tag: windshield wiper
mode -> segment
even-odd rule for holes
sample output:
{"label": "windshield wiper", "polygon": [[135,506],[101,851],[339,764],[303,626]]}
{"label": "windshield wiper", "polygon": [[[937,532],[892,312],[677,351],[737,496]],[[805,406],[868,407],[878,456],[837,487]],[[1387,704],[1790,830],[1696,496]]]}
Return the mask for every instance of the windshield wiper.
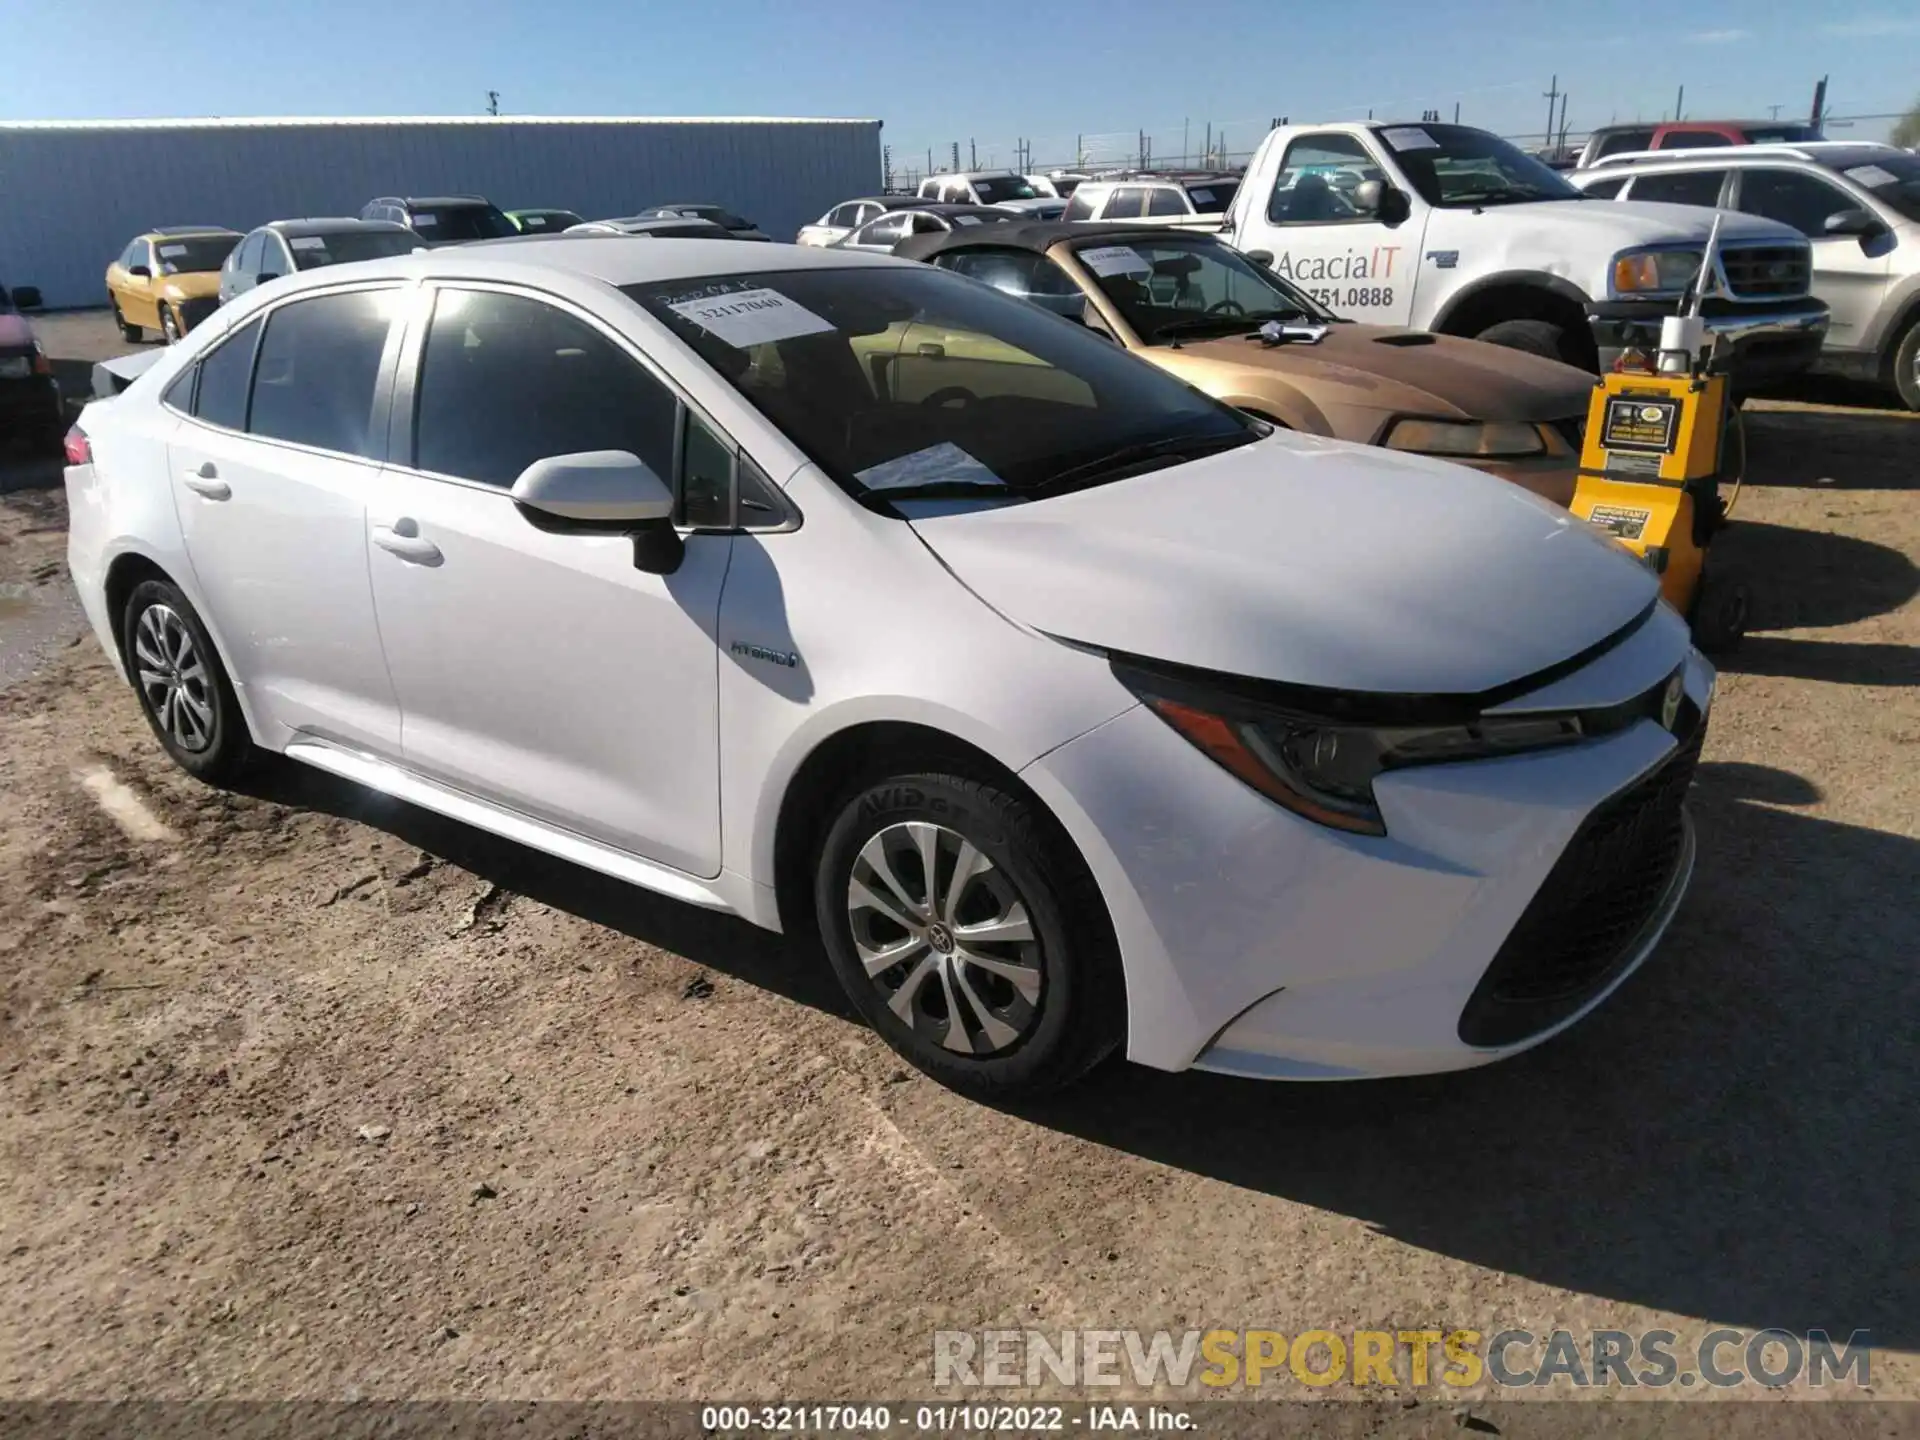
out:
{"label": "windshield wiper", "polygon": [[1239,315],[1205,315],[1169,322],[1158,327],[1153,332],[1153,339],[1225,328],[1228,333],[1240,328],[1253,329],[1269,321],[1295,317],[1311,319],[1307,312],[1296,307],[1281,309],[1256,311]]}
{"label": "windshield wiper", "polygon": [[1118,478],[1118,473],[1162,458],[1176,463],[1196,459],[1250,442],[1258,437],[1252,430],[1223,436],[1174,436],[1126,445],[1090,460],[1058,472],[1036,485],[1025,488],[1025,493],[1035,497],[1059,494],[1105,478]]}
{"label": "windshield wiper", "polygon": [[898,486],[881,486],[864,490],[859,497],[862,503],[872,506],[903,500],[992,498],[1023,499],[1022,493],[998,482],[945,479]]}
{"label": "windshield wiper", "polygon": [[1533,187],[1502,186],[1481,191],[1464,192],[1448,197],[1448,204],[1477,206],[1486,204],[1517,203],[1549,198],[1545,192]]}

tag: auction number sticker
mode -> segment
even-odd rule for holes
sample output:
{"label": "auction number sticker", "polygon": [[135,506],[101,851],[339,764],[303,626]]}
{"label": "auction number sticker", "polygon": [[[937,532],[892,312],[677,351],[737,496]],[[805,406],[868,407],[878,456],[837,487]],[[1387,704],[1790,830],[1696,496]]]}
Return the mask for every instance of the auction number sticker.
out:
{"label": "auction number sticker", "polygon": [[158,247],[158,254],[163,258],[177,258],[188,254],[188,247],[183,244],[163,244]]}
{"label": "auction number sticker", "polygon": [[325,239],[321,236],[297,236],[290,239],[291,248],[298,251],[321,250],[325,249]]}
{"label": "auction number sticker", "polygon": [[1609,399],[1600,444],[1606,449],[1668,456],[1674,452],[1680,405],[1672,399],[1629,398]]}
{"label": "auction number sticker", "polygon": [[1080,260],[1101,277],[1110,277],[1119,275],[1152,273],[1150,263],[1130,247],[1121,245],[1084,249],[1078,252]]}
{"label": "auction number sticker", "polygon": [[1643,535],[1651,514],[1649,510],[1633,508],[1601,505],[1595,506],[1586,518],[1595,526],[1623,540],[1639,540]]}
{"label": "auction number sticker", "polygon": [[1389,127],[1382,131],[1382,137],[1389,146],[1397,151],[1440,148],[1438,143],[1425,129],[1415,126]]}
{"label": "auction number sticker", "polygon": [[759,287],[670,304],[668,308],[732,347],[742,349],[765,343],[835,330],[833,324],[773,289]]}

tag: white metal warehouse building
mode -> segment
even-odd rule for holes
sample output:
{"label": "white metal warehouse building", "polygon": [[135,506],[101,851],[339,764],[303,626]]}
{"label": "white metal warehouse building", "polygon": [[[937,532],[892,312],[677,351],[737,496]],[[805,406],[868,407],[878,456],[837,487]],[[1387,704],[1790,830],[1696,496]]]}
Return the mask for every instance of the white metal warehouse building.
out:
{"label": "white metal warehouse building", "polygon": [[594,219],[629,214],[654,204],[719,202],[758,222],[774,239],[785,239],[840,200],[876,191],[882,176],[879,120],[516,116],[0,122],[0,284],[39,286],[49,309],[104,304],[104,270],[133,236],[158,226],[206,223],[244,231],[274,219],[353,214],[376,196],[479,193],[506,209],[558,206]]}

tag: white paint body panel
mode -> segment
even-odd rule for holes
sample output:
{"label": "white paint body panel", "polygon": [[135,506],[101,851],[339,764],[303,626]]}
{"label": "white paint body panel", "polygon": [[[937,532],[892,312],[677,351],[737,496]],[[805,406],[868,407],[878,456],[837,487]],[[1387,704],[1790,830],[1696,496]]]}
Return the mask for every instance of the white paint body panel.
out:
{"label": "white paint body panel", "polygon": [[[1192,1065],[1232,1021],[1233,1066],[1276,1075],[1405,1073],[1496,1059],[1449,1037],[1461,1003],[1583,817],[1670,752],[1673,737],[1650,722],[1564,751],[1390,773],[1377,786],[1389,837],[1355,838],[1300,820],[1235,779],[1144,709],[1085,642],[1292,683],[1408,693],[1480,691],[1559,664],[1615,632],[1649,604],[1653,580],[1610,545],[1514,488],[1463,468],[1295,436],[1024,507],[899,519],[860,507],[676,338],[608,287],[628,281],[771,269],[909,264],[793,247],[613,239],[446,249],[288,282],[242,298],[84,419],[97,462],[69,469],[71,570],[102,644],[115,649],[105,592],[114,560],[136,552],[174,578],[210,626],[258,744],[636,884],[776,928],[776,827],[794,776],[821,744],[871,721],[915,723],[969,743],[1023,778],[1064,827],[1094,875],[1117,934],[1128,995],[1130,1056],[1167,1069]],[[677,383],[784,491],[802,519],[793,529],[691,537],[684,565],[670,578],[635,571],[626,540],[536,530],[501,491],[213,432],[160,406],[161,389],[224,329],[297,292],[375,275],[527,287],[588,312]],[[1624,641],[1506,708],[1609,704],[1640,692],[1690,656],[1684,624],[1663,608]],[[180,489],[175,474],[211,458],[234,489],[225,502]],[[405,524],[438,554],[409,560],[377,542]],[[1687,685],[1705,709],[1712,671],[1693,658]]]}

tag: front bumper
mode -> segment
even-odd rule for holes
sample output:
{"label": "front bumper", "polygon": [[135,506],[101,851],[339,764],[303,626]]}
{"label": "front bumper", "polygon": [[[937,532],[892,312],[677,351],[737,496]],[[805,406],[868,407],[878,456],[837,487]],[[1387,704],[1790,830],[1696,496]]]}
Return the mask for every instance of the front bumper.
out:
{"label": "front bumper", "polygon": [[[1810,296],[1790,300],[1742,302],[1716,298],[1705,302],[1701,310],[1709,333],[1731,346],[1730,372],[1736,385],[1743,389],[1783,379],[1808,368],[1818,358],[1829,327],[1828,304]],[[1599,301],[1588,306],[1588,316],[1598,351],[1599,368],[1605,373],[1629,349],[1653,350],[1657,346],[1662,319],[1675,313],[1673,301]]]}
{"label": "front bumper", "polygon": [[[1141,707],[1043,757],[1023,773],[1067,824],[1099,882],[1118,936],[1126,980],[1129,1058],[1164,1069],[1198,1068],[1264,1078],[1339,1079],[1441,1072],[1484,1064],[1537,1044],[1588,1014],[1650,954],[1686,890],[1692,839],[1677,809],[1692,767],[1684,742],[1652,720],[1564,750],[1391,772],[1375,785],[1389,833],[1380,839],[1328,831],[1281,809],[1218,767]],[[1588,667],[1502,709],[1616,704],[1659,684],[1685,656],[1686,710],[1704,726],[1714,684],[1712,667],[1691,648],[1682,618],[1664,606],[1634,635]],[[1616,810],[1678,776],[1668,850],[1626,850],[1646,862],[1630,874],[1611,871],[1621,846],[1596,860],[1593,836]],[[1623,928],[1604,908],[1608,895],[1628,891]]]}

